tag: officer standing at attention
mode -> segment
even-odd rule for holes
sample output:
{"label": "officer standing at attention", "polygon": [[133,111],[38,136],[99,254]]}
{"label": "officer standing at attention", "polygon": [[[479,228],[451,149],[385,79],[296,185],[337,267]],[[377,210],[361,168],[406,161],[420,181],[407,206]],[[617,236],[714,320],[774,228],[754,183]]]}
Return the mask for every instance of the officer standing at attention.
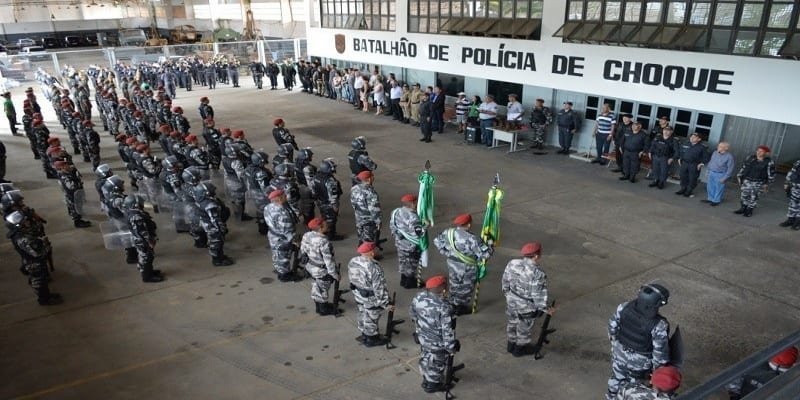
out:
{"label": "officer standing at attention", "polygon": [[[49,276],[48,267],[48,260],[51,250],[49,241],[40,227],[41,223],[35,220],[35,214],[31,215],[19,210],[14,210],[5,217],[6,226],[8,230],[8,236],[22,260],[20,268],[22,274],[28,276],[28,282],[36,294],[39,305],[56,305],[64,302],[60,294],[50,292],[48,281]],[[7,207],[7,196],[9,200],[12,193],[7,193],[2,196],[4,212]],[[20,201],[22,196],[18,196]]]}
{"label": "officer standing at attention", "polygon": [[488,259],[493,253],[492,243],[486,243],[479,237],[469,231],[472,220],[470,214],[461,214],[453,220],[454,227],[448,228],[434,239],[434,245],[438,248],[439,252],[447,258],[449,276],[448,283],[448,291],[451,303],[455,306],[455,314],[460,315],[471,313],[470,303],[477,279],[478,267],[482,260]]}
{"label": "officer standing at attention", "polygon": [[127,196],[124,201],[126,212],[126,218],[129,224],[133,243],[137,253],[137,262],[141,277],[143,282],[160,282],[164,279],[161,274],[161,271],[153,268],[153,263],[155,254],[154,250],[157,240],[157,226],[149,214],[143,208],[143,201],[137,196]]}
{"label": "officer standing at attention", "polygon": [[378,322],[384,310],[390,311],[394,309],[394,305],[390,305],[390,301],[383,271],[380,265],[374,258],[377,247],[374,242],[365,242],[360,244],[357,250],[360,255],[352,258],[348,264],[348,273],[350,285],[358,308],[357,326],[362,336],[355,338],[367,347],[382,346],[388,342],[386,338],[379,334]]}
{"label": "officer standing at attention", "polygon": [[419,122],[420,130],[423,137],[419,140],[427,143],[431,143],[432,129],[432,106],[427,93],[422,93],[420,97],[420,102],[418,110]]}
{"label": "officer standing at attention", "polygon": [[784,189],[789,200],[788,203],[787,220],[778,225],[782,227],[790,227],[794,230],[800,230],[800,159],[794,163],[792,168],[787,174]]}
{"label": "officer standing at attention", "polygon": [[295,226],[298,221],[295,213],[288,207],[286,197],[282,190],[277,189],[272,191],[268,196],[270,203],[266,205],[263,212],[268,231],[267,235],[270,246],[273,265],[280,281],[285,282],[296,280],[297,277],[292,275],[291,266],[292,253],[295,237]]}
{"label": "officer standing at attention", "polygon": [[650,187],[656,187],[663,189],[667,179],[670,167],[678,156],[679,152],[679,142],[672,136],[673,132],[672,127],[664,127],[661,131],[659,136],[655,137],[649,147],[649,151],[652,164],[652,168],[653,182],[648,185]]}
{"label": "officer standing at attention", "polygon": [[522,259],[512,259],[507,265],[502,278],[502,291],[506,297],[507,305],[506,314],[508,318],[507,331],[507,351],[516,357],[535,354],[535,350],[531,344],[531,331],[537,318],[546,312],[551,314],[555,311],[547,306],[548,300],[547,276],[538,263],[541,257],[542,247],[539,242],[531,242],[524,245],[521,249]]}
{"label": "officer standing at attention", "polygon": [[55,161],[53,165],[58,174],[61,187],[64,194],[64,199],[68,213],[72,219],[76,228],[86,228],[91,226],[91,222],[82,219],[83,204],[85,196],[82,179],[80,173],[75,166],[64,161]]}
{"label": "officer standing at attention", "polygon": [[702,137],[696,132],[691,134],[688,143],[683,144],[680,148],[679,164],[680,180],[680,190],[675,194],[687,197],[692,197],[700,174],[700,170],[705,164],[708,151],[706,147],[702,144]]}
{"label": "officer standing at attention", "polygon": [[738,172],[737,177],[741,187],[741,208],[733,212],[735,213],[750,217],[757,204],[760,193],[767,191],[769,186],[775,179],[775,166],[773,161],[768,155],[770,152],[770,148],[764,145],[759,145],[755,154],[748,157]]}
{"label": "officer standing at attention", "polygon": [[360,172],[367,171],[374,171],[378,168],[374,161],[370,158],[368,153],[366,150],[366,139],[362,136],[354,138],[351,144],[352,149],[348,155],[348,159],[351,172],[351,177],[352,185],[354,186],[360,184],[356,177]]}
{"label": "officer standing at attention", "polygon": [[228,232],[226,222],[230,215],[230,210],[216,196],[216,187],[211,183],[207,183],[203,182],[198,184],[194,187],[194,199],[199,211],[199,221],[207,239],[207,244],[209,252],[212,257],[212,263],[215,267],[232,265],[235,262],[224,253],[224,244],[225,236]]}
{"label": "officer standing at attention", "polygon": [[419,362],[420,372],[423,377],[422,388],[427,393],[432,393],[447,390],[445,379],[445,371],[447,360],[447,355],[460,351],[460,343],[455,337],[455,319],[453,307],[445,298],[447,279],[441,275],[430,277],[425,283],[426,290],[418,293],[413,299],[409,308],[409,314],[415,325],[415,338],[421,349],[421,356]]}
{"label": "officer standing at attention", "polygon": [[258,151],[251,154],[251,162],[246,168],[245,173],[247,188],[256,210],[255,220],[258,227],[259,234],[266,235],[268,230],[263,215],[263,209],[268,203],[267,193],[270,186],[270,182],[273,178],[271,171],[267,170],[268,156],[265,152]]}
{"label": "officer standing at attention", "polygon": [[655,369],[666,364],[670,361],[669,339],[669,323],[666,318],[659,314],[659,308],[668,303],[669,292],[663,285],[653,283],[644,285],[640,290],[637,299],[620,304],[609,321],[608,332],[611,342],[612,374],[608,381],[607,400],[615,400],[622,384],[641,378]]}
{"label": "officer standing at attention", "polygon": [[580,127],[581,123],[581,119],[576,112],[572,109],[573,103],[569,101],[563,103],[563,108],[558,113],[556,117],[556,122],[558,127],[559,137],[559,144],[562,149],[556,153],[560,154],[568,155],[570,152],[571,143],[574,135]]}
{"label": "officer standing at attention", "polygon": [[330,315],[335,313],[338,305],[328,302],[328,293],[332,283],[341,280],[334,255],[334,249],[327,237],[328,226],[324,219],[318,217],[309,221],[307,225],[310,230],[303,235],[300,246],[300,253],[308,258],[305,268],[314,280],[311,290],[311,298],[315,302],[316,312],[320,315]]}
{"label": "officer standing at attention", "polygon": [[651,377],[649,386],[642,380],[638,380],[625,385],[618,394],[616,400],[669,400],[676,396],[675,392],[681,384],[682,376],[678,368],[671,366],[663,366],[654,370]]}
{"label": "officer standing at attention", "polygon": [[287,143],[291,144],[294,150],[299,150],[299,146],[296,142],[294,135],[291,134],[288,129],[285,128],[285,122],[282,118],[278,118],[273,121],[274,127],[272,131],[273,136],[279,148],[282,144]]}
{"label": "officer standing at attention", "polygon": [[201,119],[202,120],[214,119],[214,112],[213,108],[209,103],[210,101],[208,97],[203,96],[200,100],[200,105],[198,109]]}
{"label": "officer standing at attention", "polygon": [[632,123],[632,132],[624,134],[620,147],[622,151],[623,162],[622,175],[618,180],[628,180],[632,183],[636,183],[636,176],[640,169],[641,158],[648,146],[647,140],[648,136],[641,128],[641,124],[637,121]]}
{"label": "officer standing at attention", "polygon": [[633,123],[631,114],[624,113],[626,114],[622,114],[622,123],[617,126],[613,137],[616,167],[612,172],[622,172],[623,160],[621,145],[623,141],[624,136],[632,132],[632,127]]}
{"label": "officer standing at attention", "polygon": [[531,147],[540,150],[544,150],[545,136],[547,127],[553,122],[553,116],[550,108],[544,105],[544,99],[540,98],[537,98],[534,106],[531,110],[531,114],[530,125],[534,132],[532,140],[533,143]]}
{"label": "officer standing at attention", "polygon": [[313,179],[313,192],[316,204],[320,211],[320,215],[324,218],[328,226],[327,236],[329,240],[336,241],[344,239],[344,236],[337,234],[336,229],[340,204],[340,198],[342,194],[341,184],[334,175],[336,171],[336,164],[332,158],[328,158],[321,162],[318,170]]}
{"label": "officer standing at attention", "polygon": [[421,250],[419,246],[419,241],[425,234],[425,230],[416,210],[417,196],[410,194],[405,194],[400,199],[402,206],[392,211],[389,224],[391,232],[395,239],[395,243],[398,255],[398,264],[400,276],[400,284],[403,288],[410,289],[418,288],[418,282],[417,269],[420,262],[421,254]]}
{"label": "officer standing at attention", "polygon": [[[354,210],[356,229],[360,244],[364,242],[371,242],[378,243],[380,234],[381,222],[382,215],[380,205],[379,197],[373,186],[374,178],[373,173],[369,171],[363,171],[356,176],[362,182],[351,189],[351,203]],[[378,255],[377,259],[381,259]]]}

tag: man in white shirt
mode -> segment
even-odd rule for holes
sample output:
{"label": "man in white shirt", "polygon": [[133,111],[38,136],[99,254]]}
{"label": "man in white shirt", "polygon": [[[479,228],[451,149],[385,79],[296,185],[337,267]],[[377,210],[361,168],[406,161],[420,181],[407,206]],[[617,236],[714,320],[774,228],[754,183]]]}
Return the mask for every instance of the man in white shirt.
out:
{"label": "man in white shirt", "polygon": [[354,81],[354,86],[353,84],[355,94],[354,97],[354,105],[356,109],[360,109],[364,107],[360,100],[360,95],[359,95],[364,84],[364,80],[363,80],[359,70],[357,68],[353,74],[355,78]]}
{"label": "man in white shirt", "polygon": [[497,105],[494,100],[494,96],[490,94],[486,94],[486,101],[479,106],[479,114],[482,142],[482,143],[488,147],[492,146],[493,133],[491,129],[493,126],[495,118],[497,114]]}
{"label": "man in white shirt", "polygon": [[508,94],[507,115],[507,129],[514,130],[519,129],[522,121],[523,109],[522,104],[518,100],[517,94]]}
{"label": "man in white shirt", "polygon": [[404,118],[402,112],[400,105],[400,100],[402,96],[403,91],[399,84],[398,84],[394,79],[391,83],[390,95],[391,105],[391,109],[393,117],[393,120],[397,120],[402,122]]}

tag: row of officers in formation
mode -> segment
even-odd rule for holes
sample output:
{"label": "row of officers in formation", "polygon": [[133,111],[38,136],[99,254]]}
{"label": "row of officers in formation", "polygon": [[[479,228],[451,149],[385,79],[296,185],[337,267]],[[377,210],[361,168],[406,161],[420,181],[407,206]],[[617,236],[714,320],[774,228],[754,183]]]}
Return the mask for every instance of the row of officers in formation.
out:
{"label": "row of officers in formation", "polygon": [[[113,82],[98,80],[92,83],[101,94],[98,104],[105,129],[118,141],[119,156],[125,165],[130,183],[137,193],[126,194],[124,180],[106,164],[97,165],[95,186],[101,205],[116,233],[127,232],[126,262],[137,265],[144,282],[160,282],[164,275],[153,265],[158,237],[156,223],[143,206],[148,201],[156,213],[170,207],[176,231],[190,233],[196,247],[207,248],[216,267],[234,264],[223,251],[229,217],[242,221],[254,219],[245,212],[246,198],[255,203],[257,230],[268,237],[274,269],[282,282],[313,278],[311,296],[319,315],[339,315],[341,273],[331,242],[342,238],[336,231],[342,188],[335,176],[337,164],[329,158],[314,167],[310,148],[301,150],[281,119],[275,119],[273,133],[278,149],[270,172],[267,153],[252,150],[242,130],[216,130],[209,99],[203,98],[198,109],[204,123],[205,146],[199,146],[180,107],[169,108],[169,96],[160,87],[156,96],[147,85],[133,91],[130,99],[117,99]],[[414,296],[409,312],[416,325],[415,337],[423,350],[420,365],[425,392],[446,391],[452,386],[452,355],[461,349],[455,334],[456,316],[469,314],[482,263],[492,256],[494,248],[471,231],[472,216],[465,213],[454,218],[452,226],[433,238],[434,246],[447,258],[448,276],[435,276],[424,282],[426,290]],[[670,398],[680,384],[680,370],[673,363],[669,346],[669,324],[658,310],[669,301],[669,292],[662,284],[643,285],[636,299],[620,305],[608,323],[612,345],[612,375],[608,382],[608,399]],[[350,198],[354,211],[359,255],[347,263],[348,281],[357,306],[358,341],[369,347],[389,344],[393,328],[391,316],[385,336],[380,334],[378,324],[384,311],[394,312],[380,260],[380,235],[383,219],[379,197],[373,185],[377,166],[366,151],[366,138],[354,138],[348,158],[353,185]],[[542,245],[535,241],[522,246],[519,259],[509,261],[502,276],[502,291],[507,301],[507,352],[517,357],[532,355],[541,350],[531,342],[535,319],[556,312],[548,303],[547,276],[541,267]],[[48,289],[53,266],[52,248],[43,228],[46,221],[24,203],[22,193],[11,185],[3,184],[0,202],[9,237],[22,259],[22,268],[42,305],[59,304],[62,298]],[[34,156],[41,159],[45,175],[60,180],[69,212],[78,228],[90,224],[82,219],[83,183],[71,157],[44,123],[34,96],[28,96],[32,145]],[[410,290],[422,287],[419,241],[428,231],[416,212],[416,196],[407,193],[389,218],[389,228],[395,240],[401,286]],[[75,111],[68,89],[53,93],[53,107],[69,137],[72,118],[80,120],[83,127],[93,131],[90,117]],[[221,169],[229,207],[218,197],[215,185],[209,181],[210,171]],[[162,161],[151,154],[150,143],[158,142],[166,156]],[[76,135],[75,153],[87,154],[79,131]],[[301,220],[308,229],[300,238],[296,229]],[[787,368],[786,357],[775,368]],[[159,115],[169,109],[169,119]],[[126,133],[115,133],[121,127]]]}

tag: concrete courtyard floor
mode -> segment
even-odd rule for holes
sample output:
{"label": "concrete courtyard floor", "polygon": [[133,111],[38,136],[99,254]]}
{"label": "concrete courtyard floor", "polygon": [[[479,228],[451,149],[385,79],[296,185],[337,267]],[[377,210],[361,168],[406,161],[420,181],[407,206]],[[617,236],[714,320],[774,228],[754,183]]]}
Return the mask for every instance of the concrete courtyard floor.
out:
{"label": "concrete courtyard floor", "polygon": [[[479,313],[459,318],[457,334],[463,344],[457,360],[466,364],[454,393],[461,399],[601,399],[610,369],[606,323],[618,304],[634,297],[641,284],[657,280],[673,293],[662,312],[674,327],[680,325],[687,346],[684,388],[690,387],[800,327],[799,232],[777,227],[784,218],[785,201],[777,183],[750,219],[732,214],[738,192],[729,187],[725,203],[717,208],[672,194],[674,184],[662,191],[646,188],[649,181],[621,182],[605,168],[550,153],[542,156],[463,144],[452,126],[430,144],[420,143],[418,129],[356,110],[348,105],[294,91],[256,91],[244,76],[244,87],[180,91],[174,104],[183,106],[196,134],[202,130],[197,110],[199,96],[210,96],[218,126],[244,129],[251,144],[274,156],[276,146],[270,134],[274,117],[283,117],[300,145],[313,147],[316,164],[327,156],[336,158],[344,191],[339,227],[348,239],[335,243],[337,260],[345,265],[354,256],[356,243],[346,158],[352,137],[366,135],[370,154],[378,162],[376,185],[384,211],[383,237],[388,237],[388,216],[403,193],[418,191],[417,176],[429,159],[435,179],[436,225],[430,232],[437,235],[458,213],[469,212],[480,222],[494,172],[500,172],[506,195],[502,205],[501,240],[481,288]],[[134,266],[125,264],[122,251],[105,251],[97,224],[106,219],[98,208],[90,165],[75,158],[86,182],[88,230],[71,227],[56,180],[45,180],[38,161],[33,161],[25,137],[12,137],[4,124],[0,134],[9,151],[7,179],[15,181],[29,204],[48,220],[47,231],[54,246],[56,269],[51,287],[66,298],[63,306],[41,307],[18,270],[19,258],[7,240],[0,241],[0,354],[1,398],[94,399],[190,398],[203,399],[385,399],[444,398],[444,394],[426,395],[420,390],[419,349],[412,341],[410,321],[400,326],[393,350],[361,347],[356,341],[355,305],[348,294],[343,318],[318,317],[309,296],[310,282],[280,283],[273,274],[265,237],[257,235],[255,224],[230,221],[226,251],[237,263],[225,268],[212,268],[207,251],[193,248],[189,236],[175,234],[168,213],[154,214],[160,234],[155,263],[167,276],[165,283],[142,284]],[[514,358],[505,352],[505,303],[499,283],[504,267],[525,241],[543,242],[543,266],[549,277],[551,298],[560,304],[551,325],[557,329],[542,359]],[[396,253],[390,239],[383,264],[391,290],[398,290],[398,318],[407,318],[409,301],[415,292],[399,288]],[[102,131],[103,158],[125,177],[113,140]],[[47,126],[67,144],[68,139],[45,100],[41,99]],[[445,259],[434,251],[426,276],[446,272]],[[22,91],[13,92],[19,106]]]}

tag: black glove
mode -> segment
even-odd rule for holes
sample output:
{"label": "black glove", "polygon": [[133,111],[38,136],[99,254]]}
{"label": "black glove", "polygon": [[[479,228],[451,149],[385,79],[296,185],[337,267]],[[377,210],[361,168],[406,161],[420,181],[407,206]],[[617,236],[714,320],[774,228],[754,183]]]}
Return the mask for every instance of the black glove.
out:
{"label": "black glove", "polygon": [[25,266],[26,265],[21,265],[19,269],[22,274],[26,276],[28,276],[30,273]]}
{"label": "black glove", "polygon": [[461,349],[461,345],[459,340],[457,339],[456,338],[454,348],[454,352],[459,352]]}
{"label": "black glove", "polygon": [[415,331],[412,336],[413,336],[414,343],[419,345],[420,343],[418,335]]}
{"label": "black glove", "polygon": [[352,291],[356,290],[358,288],[352,283],[350,283],[349,286]]}

